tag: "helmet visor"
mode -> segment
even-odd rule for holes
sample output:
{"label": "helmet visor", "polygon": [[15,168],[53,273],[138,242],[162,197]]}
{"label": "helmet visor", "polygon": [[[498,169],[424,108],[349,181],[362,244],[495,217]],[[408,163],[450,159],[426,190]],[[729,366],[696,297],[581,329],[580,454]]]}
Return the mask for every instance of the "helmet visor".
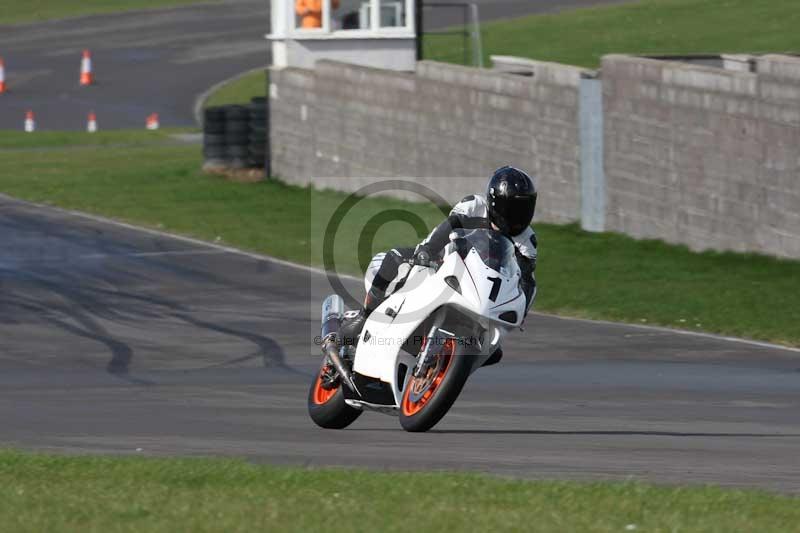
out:
{"label": "helmet visor", "polygon": [[498,226],[504,226],[500,229],[512,236],[520,235],[530,225],[534,215],[536,203],[537,195],[521,195],[509,198],[497,198],[495,209],[500,220]]}

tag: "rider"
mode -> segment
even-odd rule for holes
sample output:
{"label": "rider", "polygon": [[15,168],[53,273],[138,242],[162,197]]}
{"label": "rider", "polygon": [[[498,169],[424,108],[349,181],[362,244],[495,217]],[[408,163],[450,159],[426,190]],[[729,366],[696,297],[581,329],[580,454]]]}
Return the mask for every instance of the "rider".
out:
{"label": "rider", "polygon": [[[470,194],[453,207],[447,219],[437,226],[425,240],[415,248],[396,248],[375,257],[367,270],[366,281],[371,284],[366,296],[363,310],[347,313],[340,332],[343,339],[355,339],[359,334],[368,316],[394,291],[401,287],[407,273],[409,260],[413,259],[425,264],[433,257],[437,257],[449,241],[449,234],[455,229],[467,229],[490,228],[500,231],[514,242],[517,260],[521,271],[520,287],[526,297],[526,314],[534,299],[536,292],[535,272],[537,255],[537,237],[530,225],[535,211],[537,192],[534,182],[526,172],[510,166],[505,166],[495,171],[488,184],[485,196]],[[502,352],[499,348],[485,364],[496,364],[502,356]],[[400,271],[405,266],[405,272]]]}

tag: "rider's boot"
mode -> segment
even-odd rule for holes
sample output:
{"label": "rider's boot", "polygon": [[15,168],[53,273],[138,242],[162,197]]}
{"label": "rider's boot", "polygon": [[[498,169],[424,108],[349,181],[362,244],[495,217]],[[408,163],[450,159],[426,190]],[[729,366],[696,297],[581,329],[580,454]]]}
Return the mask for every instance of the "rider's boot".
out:
{"label": "rider's boot", "polygon": [[346,312],[340,328],[340,336],[343,344],[350,345],[354,345],[363,328],[365,323],[371,312],[379,306],[386,297],[382,295],[378,295],[376,291],[371,290],[367,295],[362,309],[355,311],[355,310]]}
{"label": "rider's boot", "polygon": [[493,365],[499,363],[503,357],[503,353],[502,348],[498,346],[497,348],[490,357],[480,366],[484,367]]}
{"label": "rider's boot", "polygon": [[343,321],[339,331],[342,344],[347,345],[354,345],[366,321],[367,316],[364,309],[355,310],[347,311],[344,315]]}

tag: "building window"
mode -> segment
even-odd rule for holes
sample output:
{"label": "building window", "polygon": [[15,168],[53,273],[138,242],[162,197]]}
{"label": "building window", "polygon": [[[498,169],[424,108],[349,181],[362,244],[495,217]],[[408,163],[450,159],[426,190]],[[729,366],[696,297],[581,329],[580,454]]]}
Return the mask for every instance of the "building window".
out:
{"label": "building window", "polygon": [[290,29],[310,35],[357,31],[379,35],[385,29],[413,31],[413,0],[281,0],[293,5]]}
{"label": "building window", "polygon": [[335,31],[340,30],[366,30],[370,29],[370,23],[369,16],[365,16],[363,5],[369,3],[362,0],[341,0],[338,8],[333,8],[331,18],[331,30]]}
{"label": "building window", "polygon": [[339,0],[294,0],[294,28],[298,30],[323,30],[325,25],[326,17],[326,12],[328,8],[339,4]]}
{"label": "building window", "polygon": [[[332,4],[331,25],[331,30],[335,31],[342,30],[378,30],[378,28],[389,28],[406,27],[405,13],[406,9],[406,0],[340,0],[338,8]],[[380,15],[373,20],[373,11],[375,7]]]}
{"label": "building window", "polygon": [[406,4],[405,0],[377,0],[380,7],[379,25],[384,28],[393,27],[404,27],[409,25],[406,16]]}

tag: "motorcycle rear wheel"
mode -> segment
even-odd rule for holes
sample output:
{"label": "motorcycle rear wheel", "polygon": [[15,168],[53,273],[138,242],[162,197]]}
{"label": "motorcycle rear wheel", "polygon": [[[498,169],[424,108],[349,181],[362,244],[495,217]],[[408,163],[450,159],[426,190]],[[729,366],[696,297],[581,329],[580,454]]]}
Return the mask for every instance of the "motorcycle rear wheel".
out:
{"label": "motorcycle rear wheel", "polygon": [[333,388],[323,388],[323,379],[328,362],[324,360],[322,365],[311,384],[307,402],[308,412],[311,419],[319,426],[326,429],[343,429],[350,425],[361,415],[363,411],[349,406],[345,402],[341,381]]}
{"label": "motorcycle rear wheel", "polygon": [[427,431],[437,424],[449,410],[459,395],[471,372],[473,362],[473,358],[462,353],[453,339],[448,339],[437,358],[437,362],[424,377],[418,378],[413,376],[409,379],[403,392],[400,408],[399,418],[402,428],[409,432],[423,432]]}

